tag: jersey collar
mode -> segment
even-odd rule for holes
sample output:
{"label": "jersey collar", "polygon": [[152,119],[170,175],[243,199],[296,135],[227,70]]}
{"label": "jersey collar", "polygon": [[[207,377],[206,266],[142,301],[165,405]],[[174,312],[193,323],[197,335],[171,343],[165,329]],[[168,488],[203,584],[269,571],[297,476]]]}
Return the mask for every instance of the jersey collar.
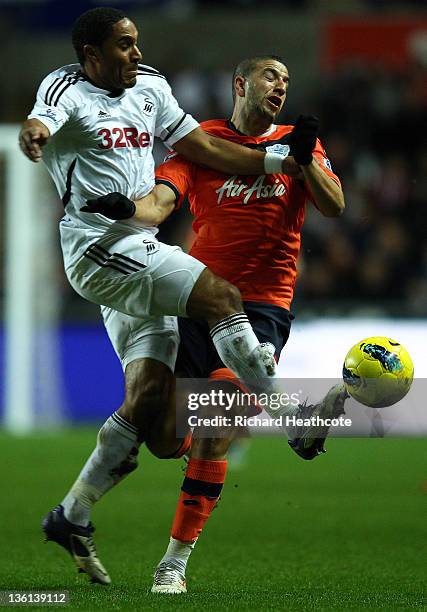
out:
{"label": "jersey collar", "polygon": [[77,74],[79,76],[80,76],[91,85],[102,92],[105,92],[106,95],[111,98],[116,98],[123,94],[125,90],[123,89],[119,89],[111,91],[100,87],[89,78],[88,75],[83,72],[84,71],[79,70]]}
{"label": "jersey collar", "polygon": [[257,136],[250,136],[241,132],[241,131],[237,129],[233,122],[232,122],[230,118],[227,122],[227,127],[238,134],[247,137],[260,138],[265,137],[270,135],[275,131],[276,131],[277,126],[276,124],[272,124],[268,130],[262,134],[261,134]]}

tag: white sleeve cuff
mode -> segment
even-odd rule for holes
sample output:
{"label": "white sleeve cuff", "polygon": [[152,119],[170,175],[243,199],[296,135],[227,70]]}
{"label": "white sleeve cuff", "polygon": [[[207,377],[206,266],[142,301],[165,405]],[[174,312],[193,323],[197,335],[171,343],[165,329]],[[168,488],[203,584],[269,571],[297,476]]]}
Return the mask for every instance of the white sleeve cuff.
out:
{"label": "white sleeve cuff", "polygon": [[190,114],[184,114],[165,130],[160,136],[164,143],[168,148],[172,147],[175,143],[183,138],[192,131],[199,127],[200,125]]}
{"label": "white sleeve cuff", "polygon": [[36,119],[45,125],[49,131],[51,136],[55,134],[59,129],[62,126],[58,126],[54,121],[49,119],[50,118],[45,115],[41,116],[37,114],[31,113],[32,114],[28,115],[27,119]]}

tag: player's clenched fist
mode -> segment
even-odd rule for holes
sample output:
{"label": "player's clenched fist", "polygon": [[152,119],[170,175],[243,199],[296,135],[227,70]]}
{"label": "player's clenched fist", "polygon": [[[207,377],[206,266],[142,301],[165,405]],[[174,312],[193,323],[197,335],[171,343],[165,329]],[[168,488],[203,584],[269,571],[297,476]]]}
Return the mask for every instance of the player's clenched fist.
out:
{"label": "player's clenched fist", "polygon": [[42,123],[36,119],[32,119],[25,121],[19,135],[19,145],[24,154],[33,162],[38,162],[42,157],[42,148],[46,143],[50,135],[48,128]]}
{"label": "player's clenched fist", "polygon": [[317,117],[310,115],[300,115],[297,120],[293,129],[289,136],[290,155],[292,155],[298,164],[304,166],[310,164],[313,158],[312,156],[312,152],[315,146],[319,128],[319,121]]}
{"label": "player's clenched fist", "polygon": [[86,200],[86,205],[79,209],[84,212],[95,213],[99,213],[113,220],[123,220],[131,218],[135,213],[136,208],[134,202],[119,192],[113,192],[98,198]]}

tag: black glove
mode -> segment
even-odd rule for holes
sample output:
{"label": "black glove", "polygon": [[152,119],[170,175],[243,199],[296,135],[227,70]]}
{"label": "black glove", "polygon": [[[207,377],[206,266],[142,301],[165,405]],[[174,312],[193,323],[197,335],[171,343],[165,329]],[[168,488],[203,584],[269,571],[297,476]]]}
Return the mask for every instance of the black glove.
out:
{"label": "black glove", "polygon": [[310,164],[312,160],[312,152],[315,146],[319,128],[319,121],[317,117],[310,115],[300,115],[298,118],[292,131],[289,135],[288,143],[290,147],[290,155],[294,157],[295,161],[300,165],[304,166]]}
{"label": "black glove", "polygon": [[136,208],[134,202],[119,192],[114,192],[98,198],[87,200],[85,205],[80,210],[84,212],[95,213],[99,213],[113,220],[123,220],[131,218],[135,214]]}

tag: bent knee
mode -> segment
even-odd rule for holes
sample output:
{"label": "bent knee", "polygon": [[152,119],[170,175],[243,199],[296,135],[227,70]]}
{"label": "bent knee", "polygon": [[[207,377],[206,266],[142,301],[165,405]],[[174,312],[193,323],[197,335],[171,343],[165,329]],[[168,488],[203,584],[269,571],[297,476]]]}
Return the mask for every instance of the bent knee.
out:
{"label": "bent knee", "polygon": [[125,400],[119,412],[125,418],[141,431],[145,432],[154,418],[168,406],[171,391],[170,386],[161,380],[152,380],[131,388],[127,387]]}
{"label": "bent knee", "polygon": [[243,306],[239,289],[230,283],[220,278],[220,282],[216,283],[215,288],[215,298],[210,305],[209,310],[209,314],[206,318],[211,325],[213,325],[227,317],[243,311]]}
{"label": "bent knee", "polygon": [[224,316],[226,316],[240,310],[242,306],[240,290],[235,286],[227,281],[220,279],[220,282],[216,282],[216,292],[217,298],[221,303],[217,305],[222,308],[222,310],[226,309],[227,311]]}
{"label": "bent knee", "polygon": [[140,386],[136,386],[132,389],[128,389],[126,394],[125,403],[137,410],[147,406],[153,407],[158,405],[163,406],[168,399],[169,395],[169,389],[167,384],[166,386],[162,380],[151,380],[146,382],[145,382]]}
{"label": "bent knee", "polygon": [[183,443],[183,439],[178,439],[174,437],[159,439],[160,438],[154,439],[151,437],[146,438],[146,447],[156,458],[161,459],[173,459],[178,457],[181,448]]}
{"label": "bent knee", "polygon": [[241,311],[243,308],[239,289],[227,281],[206,270],[204,274],[195,286],[187,304],[187,312],[190,317],[199,318],[203,318],[209,322],[215,322],[230,315]]}

